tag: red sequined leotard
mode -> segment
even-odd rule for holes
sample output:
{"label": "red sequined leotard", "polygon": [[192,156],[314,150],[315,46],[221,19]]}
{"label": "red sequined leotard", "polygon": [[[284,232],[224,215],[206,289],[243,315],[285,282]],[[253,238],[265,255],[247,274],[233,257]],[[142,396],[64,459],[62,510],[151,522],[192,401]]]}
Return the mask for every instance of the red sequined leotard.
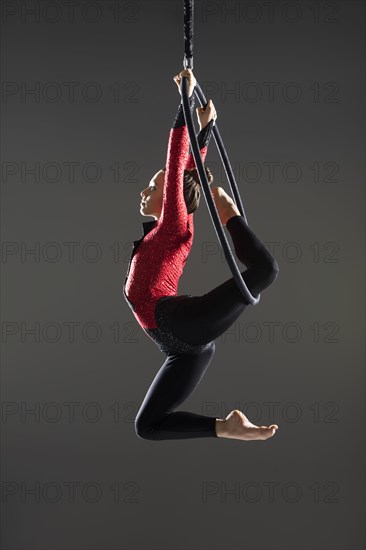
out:
{"label": "red sequined leotard", "polygon": [[[188,215],[183,193],[183,184],[184,170],[195,168],[194,158],[190,150],[190,144],[188,130],[185,122],[182,104],[180,104],[170,132],[169,139],[163,195],[163,202],[161,214],[158,220],[143,222],[143,236],[133,243],[133,248],[123,289],[124,296],[138,322],[143,329],[157,327],[156,319],[154,315],[156,302],[163,296],[173,296],[177,295],[178,284],[191,248],[194,234],[193,213]],[[203,163],[207,153],[207,148],[211,135],[213,121],[211,121],[197,136]],[[194,92],[190,98],[191,111],[194,107]]]}

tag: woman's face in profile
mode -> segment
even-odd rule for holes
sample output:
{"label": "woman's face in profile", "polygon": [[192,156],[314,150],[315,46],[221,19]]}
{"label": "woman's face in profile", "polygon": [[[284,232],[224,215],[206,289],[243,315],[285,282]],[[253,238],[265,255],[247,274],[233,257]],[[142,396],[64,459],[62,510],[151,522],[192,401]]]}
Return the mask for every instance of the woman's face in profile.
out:
{"label": "woman's face in profile", "polygon": [[141,214],[145,216],[152,216],[157,219],[159,218],[161,213],[163,200],[163,193],[165,177],[165,170],[160,170],[156,172],[150,182],[149,186],[140,193],[142,200],[141,199],[140,210]]}

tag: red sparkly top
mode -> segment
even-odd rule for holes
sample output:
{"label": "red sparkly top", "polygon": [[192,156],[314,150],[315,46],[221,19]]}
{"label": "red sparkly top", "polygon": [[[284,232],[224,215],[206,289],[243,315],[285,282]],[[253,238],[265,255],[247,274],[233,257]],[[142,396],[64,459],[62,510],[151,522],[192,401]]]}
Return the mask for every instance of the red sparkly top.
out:
{"label": "red sparkly top", "polygon": [[[190,149],[190,144],[188,130],[185,122],[182,105],[180,104],[176,118],[170,131],[163,194],[163,202],[161,214],[158,220],[142,222],[144,235],[138,240],[133,242],[133,248],[123,289],[125,299],[131,308],[138,322],[142,328],[157,328],[154,311],[156,303],[161,297],[177,295],[178,284],[191,248],[194,234],[193,213],[188,215],[183,193],[183,178],[185,169],[191,169],[195,167],[194,159]],[[197,135],[202,159],[204,163],[207,153],[207,146],[211,136],[213,120]],[[191,110],[194,105],[194,93],[190,99]]]}

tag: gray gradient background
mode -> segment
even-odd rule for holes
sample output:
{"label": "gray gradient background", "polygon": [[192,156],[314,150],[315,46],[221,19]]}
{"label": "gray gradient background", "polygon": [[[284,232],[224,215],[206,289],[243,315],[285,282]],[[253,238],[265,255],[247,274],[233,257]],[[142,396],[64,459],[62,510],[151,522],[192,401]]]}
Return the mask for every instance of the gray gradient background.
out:
{"label": "gray gradient background", "polygon": [[[256,183],[237,177],[249,222],[264,243],[279,242],[275,252],[281,274],[256,307],[249,307],[229,335],[216,341],[216,354],[202,382],[180,410],[203,412],[221,417],[238,406],[257,424],[279,423],[279,432],[269,441],[251,443],[221,439],[149,442],[135,436],[133,420],[151,382],[165,357],[138,326],[122,294],[132,240],[141,237],[143,217],[139,214],[139,193],[165,161],[169,130],[180,100],[172,76],[182,69],[182,5],[175,1],[121,3],[121,20],[115,23],[107,2],[102,3],[102,18],[94,24],[83,20],[77,9],[74,23],[67,22],[65,6],[61,22],[22,22],[18,13],[2,21],[1,76],[3,82],[100,82],[103,99],[91,104],[79,96],[72,105],[64,95],[58,102],[21,100],[18,93],[2,101],[2,162],[98,162],[103,171],[100,181],[90,184],[77,173],[74,185],[69,183],[65,172],[56,184],[13,176],[2,182],[2,243],[59,243],[64,255],[57,261],[21,261],[19,252],[2,259],[2,323],[26,323],[28,328],[54,322],[64,329],[59,342],[35,341],[30,334],[23,343],[19,332],[2,341],[2,400],[16,408],[2,419],[2,494],[12,481],[17,491],[2,506],[2,547],[8,549],[233,549],[354,550],[364,548],[364,282],[365,278],[364,189],[364,68],[365,6],[363,2],[319,3],[320,22],[313,22],[313,2],[297,2],[304,14],[292,24],[276,9],[273,24],[262,2],[263,17],[250,24],[236,5],[236,16],[226,16],[216,1],[217,14],[203,18],[204,2],[196,2],[195,75],[218,110],[218,124],[233,165],[298,162],[303,172],[299,182],[289,183],[278,172],[272,183],[264,176]],[[203,247],[218,242],[203,199],[195,218],[195,241],[178,289],[180,293],[202,294],[230,277],[229,268],[218,252],[203,260]],[[297,102],[286,101],[277,93],[272,104],[266,95],[254,102],[215,92],[209,94],[207,86],[242,87],[248,82],[272,82],[301,84],[302,98]],[[95,263],[84,261],[77,247],[74,263],[69,262],[63,242],[97,242],[102,248],[102,258]],[[37,420],[16,410],[23,402],[29,408],[57,402],[62,416],[54,423],[44,414]],[[53,489],[36,504],[31,494],[22,503],[20,491],[21,482],[28,488],[55,482],[60,490],[58,501]],[[337,102],[326,102],[327,89],[316,104],[310,91],[313,83],[337,82]],[[93,321],[102,327],[101,341],[91,344],[81,337],[81,327]],[[87,502],[79,487],[90,482],[98,483],[102,492],[99,502]],[[79,410],[89,402],[99,403],[103,416],[96,422],[87,421]],[[335,182],[324,182],[327,161],[339,164]],[[212,139],[206,164],[217,170],[218,154]],[[70,344],[65,326],[66,321],[80,323]],[[78,402],[74,421],[68,422],[66,402]],[[122,100],[115,104],[110,87],[119,80]],[[288,323],[297,323],[302,333],[293,344],[294,328],[281,335]],[[120,162],[121,181],[114,184],[110,167]],[[66,483],[78,483],[73,504],[69,502]],[[319,161],[322,179],[315,183],[310,166]],[[291,262],[291,242],[296,244],[302,258]],[[268,338],[268,323],[279,323],[273,341]],[[295,494],[289,483],[295,483],[302,492],[297,502],[290,502]],[[119,242],[121,257],[114,262],[111,246]],[[119,341],[113,342],[112,324],[120,323]],[[120,485],[120,502],[113,502],[113,484]],[[269,499],[268,483],[278,483],[273,499]],[[229,187],[218,173],[214,184]],[[270,417],[268,402],[279,404]],[[314,338],[314,326],[319,325],[319,341]],[[313,254],[317,245],[321,253],[318,261]],[[112,419],[118,403],[119,421]],[[251,342],[258,330],[263,331],[257,341]],[[203,497],[208,482],[212,493]]]}

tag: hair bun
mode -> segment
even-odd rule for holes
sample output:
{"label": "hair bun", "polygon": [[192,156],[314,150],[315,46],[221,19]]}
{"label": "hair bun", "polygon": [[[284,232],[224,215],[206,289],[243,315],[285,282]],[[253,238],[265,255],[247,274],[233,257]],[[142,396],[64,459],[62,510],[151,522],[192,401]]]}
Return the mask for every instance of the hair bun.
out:
{"label": "hair bun", "polygon": [[[188,214],[192,213],[198,208],[200,200],[201,190],[201,184],[197,168],[192,168],[194,169],[184,171],[184,196]],[[213,180],[213,175],[211,171],[208,167],[204,166],[205,171],[208,183],[211,184]]]}

